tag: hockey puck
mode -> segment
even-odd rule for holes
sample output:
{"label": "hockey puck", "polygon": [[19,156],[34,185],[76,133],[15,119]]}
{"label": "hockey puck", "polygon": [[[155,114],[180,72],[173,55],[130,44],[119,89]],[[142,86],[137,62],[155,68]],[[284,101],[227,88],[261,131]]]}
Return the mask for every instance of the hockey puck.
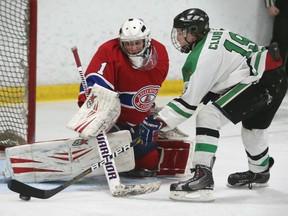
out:
{"label": "hockey puck", "polygon": [[20,199],[26,201],[28,201],[32,198],[29,196],[25,196],[27,195],[20,194],[19,197]]}

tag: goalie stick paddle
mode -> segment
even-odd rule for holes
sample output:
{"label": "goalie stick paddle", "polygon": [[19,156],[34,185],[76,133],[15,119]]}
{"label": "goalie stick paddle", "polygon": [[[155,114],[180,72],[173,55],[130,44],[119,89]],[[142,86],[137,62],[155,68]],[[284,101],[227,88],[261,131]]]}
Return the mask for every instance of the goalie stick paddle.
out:
{"label": "goalie stick paddle", "polygon": [[[24,197],[27,201],[32,197],[43,199],[47,199],[55,195],[66,188],[75,183],[79,181],[92,172],[96,169],[101,167],[105,164],[109,162],[121,154],[127,151],[134,146],[138,144],[142,143],[141,137],[136,139],[129,144],[127,144],[101,160],[101,161],[95,163],[90,167],[70,180],[57,187],[53,189],[44,189],[36,188],[24,183],[17,180],[13,179],[8,180],[7,185],[10,190],[20,194],[20,197]],[[132,195],[136,194],[153,192],[158,190],[160,186],[160,182],[153,182],[148,185],[147,184],[131,185],[130,186],[122,185],[119,189],[118,196]]]}
{"label": "goalie stick paddle", "polygon": [[[153,182],[144,184],[132,185],[125,185],[121,183],[118,171],[114,160],[109,161],[111,162],[105,164],[104,172],[111,192],[113,196],[137,195],[154,191],[158,190],[160,186],[160,182]],[[75,46],[71,48],[81,80],[81,81],[86,98],[88,98],[88,86],[84,74],[77,47]],[[110,154],[111,152],[109,144],[104,130],[96,136],[98,144],[97,146],[100,154],[102,158],[106,158],[106,154]],[[102,151],[100,145],[105,148],[105,151]]]}

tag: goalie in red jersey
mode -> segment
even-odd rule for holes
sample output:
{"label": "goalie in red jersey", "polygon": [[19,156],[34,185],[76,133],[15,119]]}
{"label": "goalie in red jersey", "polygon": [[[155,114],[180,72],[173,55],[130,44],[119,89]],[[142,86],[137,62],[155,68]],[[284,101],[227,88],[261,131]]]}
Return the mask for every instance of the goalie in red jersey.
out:
{"label": "goalie in red jersey", "polygon": [[[150,115],[150,111],[154,104],[155,99],[159,91],[161,86],[167,75],[169,67],[169,61],[167,52],[165,46],[154,39],[151,39],[150,30],[141,19],[131,18],[124,22],[119,32],[119,37],[108,41],[101,45],[93,57],[85,73],[89,93],[95,83],[119,94],[121,109],[120,115],[115,125],[111,128],[109,132],[114,132],[120,130],[130,130],[133,138],[138,137],[138,124],[142,122],[146,116]],[[158,165],[160,156],[155,141],[146,145],[138,145],[134,148],[136,169],[145,170],[156,170]],[[81,84],[78,101],[79,107],[86,101],[85,93]]]}
{"label": "goalie in red jersey", "polygon": [[[154,102],[161,86],[167,75],[169,67],[168,55],[165,46],[150,37],[150,31],[141,19],[129,19],[120,28],[119,37],[108,41],[101,45],[93,57],[85,74],[86,82],[82,81],[78,101],[80,108],[67,125],[68,128],[78,132],[80,137],[34,144],[30,145],[24,145],[20,148],[10,148],[6,151],[7,161],[5,176],[26,182],[45,182],[72,178],[101,159],[97,147],[95,138],[100,131],[108,132],[107,137],[112,153],[141,135],[139,128],[143,125],[143,121],[150,113],[153,107],[153,114],[159,108],[154,108]],[[149,176],[163,175],[178,176],[185,173],[189,156],[192,151],[192,143],[184,138],[188,137],[176,130],[171,130],[162,134],[162,140],[151,139],[151,142],[137,145],[133,151],[128,151],[115,161],[119,172],[124,173],[128,176],[144,177]],[[72,49],[78,68],[81,64],[76,49]],[[105,170],[100,169],[94,173],[101,176]],[[15,158],[20,158],[23,163],[15,163]],[[90,94],[86,100],[87,87]],[[26,161],[31,161],[28,167]],[[59,153],[64,156],[59,158]]]}

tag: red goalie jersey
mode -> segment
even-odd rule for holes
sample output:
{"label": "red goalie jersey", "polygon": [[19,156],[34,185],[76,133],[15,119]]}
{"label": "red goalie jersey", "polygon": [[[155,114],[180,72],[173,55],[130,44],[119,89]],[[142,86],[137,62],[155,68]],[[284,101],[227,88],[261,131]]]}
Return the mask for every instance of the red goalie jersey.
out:
{"label": "red goalie jersey", "polygon": [[[168,55],[165,47],[157,41],[152,39],[151,42],[153,52],[157,55],[157,64],[153,69],[147,70],[134,69],[128,58],[121,49],[118,38],[115,38],[101,45],[95,54],[90,63],[85,74],[89,90],[95,83],[120,94],[121,112],[116,124],[128,129],[130,127],[142,122],[144,118],[148,115],[161,86],[167,75],[169,67]],[[79,105],[84,104],[86,97],[81,84],[78,100]]]}

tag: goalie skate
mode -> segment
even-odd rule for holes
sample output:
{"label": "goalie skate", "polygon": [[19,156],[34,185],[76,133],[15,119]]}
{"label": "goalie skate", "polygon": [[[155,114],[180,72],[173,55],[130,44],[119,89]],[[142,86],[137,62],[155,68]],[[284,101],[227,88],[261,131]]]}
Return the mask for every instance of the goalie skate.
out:
{"label": "goalie skate", "polygon": [[173,200],[183,201],[202,202],[214,201],[215,200],[213,192],[214,184],[214,180],[213,180],[211,168],[208,167],[203,165],[196,165],[195,169],[191,169],[191,172],[194,172],[194,176],[191,178],[185,181],[179,181],[181,182],[171,184],[170,189],[170,194],[169,198]]}

